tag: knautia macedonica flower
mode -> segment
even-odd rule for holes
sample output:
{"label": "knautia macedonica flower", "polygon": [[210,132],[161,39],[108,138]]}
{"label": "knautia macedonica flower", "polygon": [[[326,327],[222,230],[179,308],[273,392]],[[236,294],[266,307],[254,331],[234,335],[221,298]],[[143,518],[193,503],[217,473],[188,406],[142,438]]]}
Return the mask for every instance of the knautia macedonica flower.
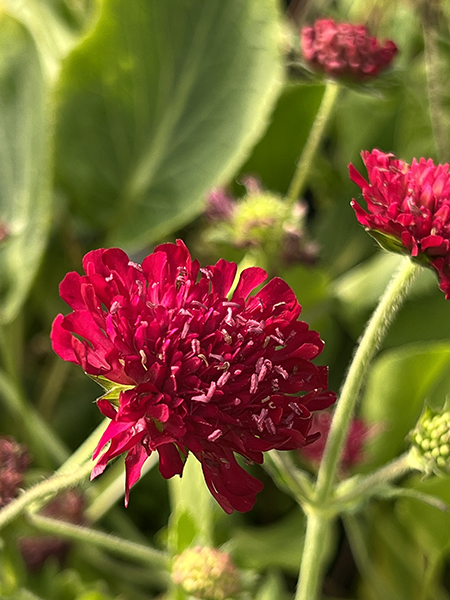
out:
{"label": "knautia macedonica flower", "polygon": [[189,594],[200,600],[224,600],[234,597],[240,590],[239,571],[233,563],[229,554],[213,548],[197,546],[186,550],[174,558],[172,570],[172,579]]}
{"label": "knautia macedonica flower", "polygon": [[412,465],[426,474],[450,474],[450,407],[447,403],[442,410],[435,411],[427,406],[424,411],[415,429],[409,434],[409,438],[412,448],[410,456]]}
{"label": "knautia macedonica flower", "polygon": [[435,165],[431,159],[421,158],[418,162],[415,158],[410,165],[391,154],[386,154],[378,150],[362,152],[362,158],[368,172],[368,183],[351,163],[349,167],[350,177],[362,190],[367,207],[367,212],[354,199],[351,204],[355,211],[358,220],[383,247],[392,251],[409,254],[416,260],[425,265],[434,268],[438,275],[441,289],[446,295],[446,299],[450,299],[450,183],[449,164]]}
{"label": "knautia macedonica flower", "polygon": [[[344,472],[361,463],[364,457],[363,447],[370,434],[371,430],[362,418],[354,417],[351,422],[340,461],[341,467]],[[313,414],[311,431],[320,433],[320,437],[318,441],[301,449],[300,453],[312,463],[317,466],[320,462],[322,458],[332,421],[333,416],[331,412],[327,411]]]}
{"label": "knautia macedonica flower", "polygon": [[18,442],[11,436],[0,436],[0,508],[10,503],[16,496],[24,480],[24,474],[30,464],[31,460],[26,447]]}
{"label": "knautia macedonica flower", "polygon": [[215,265],[200,269],[199,261],[192,261],[184,242],[160,245],[140,265],[133,263],[121,249],[99,249],[86,254],[83,264],[86,275],[69,272],[60,285],[60,295],[74,310],[68,316],[58,315],[54,322],[51,336],[54,350],[64,359],[78,364],[109,391],[97,402],[99,408],[111,421],[99,443],[93,458],[100,456],[91,477],[99,476],[111,459],[126,452],[126,504],[130,487],[139,479],[143,463],[153,451],[158,451],[160,472],[166,479],[182,472],[188,450],[201,462],[206,482],[213,495],[226,512],[251,510],[262,485],[236,462],[235,453],[257,463],[263,463],[263,452],[272,449],[288,450],[301,447],[316,439],[309,434],[311,412],[328,407],[335,401],[335,394],[327,390],[327,368],[310,362],[322,351],[323,343],[318,334],[298,319],[301,308],[293,292],[283,280],[274,278],[255,294],[249,295],[268,277],[263,269],[256,267],[243,270],[234,292],[230,293],[236,274],[236,265],[221,259]]}
{"label": "knautia macedonica flower", "polygon": [[301,32],[301,42],[303,58],[313,69],[323,72],[334,78],[346,78],[358,81],[365,81],[377,76],[379,72],[383,70],[389,66],[397,52],[397,48],[394,42],[389,40],[382,46],[376,38],[371,36],[365,26],[345,23],[338,23],[331,19],[320,19],[311,27],[304,27]]}

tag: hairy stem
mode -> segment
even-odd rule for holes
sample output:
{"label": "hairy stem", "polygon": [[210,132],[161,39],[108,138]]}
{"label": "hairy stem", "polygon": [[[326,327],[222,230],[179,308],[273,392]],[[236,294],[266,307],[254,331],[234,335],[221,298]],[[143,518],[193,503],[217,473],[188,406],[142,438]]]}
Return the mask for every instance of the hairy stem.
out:
{"label": "hairy stem", "polygon": [[433,2],[426,1],[422,7],[423,21],[424,51],[426,70],[428,100],[432,129],[439,161],[446,162],[450,159],[450,154],[449,133],[442,104],[443,98],[447,96],[447,90],[443,88],[443,82],[442,77],[439,72],[439,57],[436,8]]}
{"label": "hairy stem", "polygon": [[287,194],[287,201],[292,206],[298,199],[301,195],[307,182],[313,160],[324,134],[326,126],[331,115],[340,90],[340,85],[335,81],[330,79],[327,83],[321,103],[302,153],[299,160]]}
{"label": "hairy stem", "polygon": [[112,553],[121,555],[133,560],[166,568],[168,568],[169,562],[168,555],[164,553],[147,546],[125,540],[115,536],[91,529],[87,527],[76,525],[55,519],[35,514],[28,514],[27,519],[30,523],[40,530],[44,532],[71,540],[84,542],[107,550]]}

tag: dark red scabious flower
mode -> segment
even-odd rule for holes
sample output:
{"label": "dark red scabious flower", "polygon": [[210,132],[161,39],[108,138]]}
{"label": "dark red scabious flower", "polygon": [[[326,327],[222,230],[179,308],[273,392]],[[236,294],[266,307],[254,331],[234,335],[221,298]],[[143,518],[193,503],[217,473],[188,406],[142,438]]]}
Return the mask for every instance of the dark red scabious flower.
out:
{"label": "dark red scabious flower", "polygon": [[[364,458],[363,447],[365,442],[370,434],[370,429],[363,419],[356,417],[351,422],[341,458],[340,466],[344,472],[361,463]],[[310,445],[306,446],[300,450],[300,453],[315,465],[319,464],[322,458],[332,421],[333,415],[328,411],[313,414],[311,431],[320,433],[320,438]]]}
{"label": "dark red scabious flower", "polygon": [[389,250],[409,254],[418,261],[433,268],[438,274],[441,289],[446,295],[446,299],[450,299],[450,177],[448,164],[435,165],[431,159],[421,158],[418,162],[415,158],[410,165],[391,154],[386,154],[378,150],[362,152],[362,158],[368,173],[368,183],[351,163],[349,167],[350,178],[361,188],[367,207],[367,212],[354,200],[350,203],[354,209],[358,220],[381,245]]}
{"label": "dark red scabious flower", "polygon": [[323,345],[318,333],[309,329],[307,324],[297,320],[301,308],[293,292],[283,280],[275,277],[254,295],[249,296],[268,276],[263,269],[255,267],[244,270],[230,298],[230,293],[236,274],[236,265],[221,259],[215,265],[201,269],[197,260],[192,261],[184,242],[160,245],[140,265],[133,263],[121,249],[98,249],[87,254],[82,262],[86,275],[70,272],[60,284],[60,295],[74,310],[68,316],[58,315],[54,322],[51,336],[54,350],[64,359],[81,365],[87,374],[109,381],[107,389],[116,385],[120,393],[111,392],[98,400],[99,408],[111,421],[98,445],[94,458],[104,451],[93,470],[92,477],[99,475],[111,459],[126,452],[126,504],[131,486],[139,479],[143,463],[153,451],[159,452],[159,470],[166,479],[181,473],[189,450],[201,463],[206,482],[212,494],[226,512],[251,510],[262,485],[236,462],[235,452],[251,462],[263,463],[263,451],[297,449],[317,438],[310,435],[311,412],[328,407],[335,401],[335,394],[327,390],[327,369],[310,362],[322,351]]}
{"label": "dark red scabious flower", "polygon": [[314,69],[325,73],[332,77],[338,78],[342,77],[358,81],[362,81],[370,79],[389,66],[397,52],[397,48],[394,42],[389,40],[382,46],[376,38],[371,36],[365,26],[345,23],[338,23],[331,19],[320,19],[311,27],[304,27],[301,32],[301,43],[304,60]]}

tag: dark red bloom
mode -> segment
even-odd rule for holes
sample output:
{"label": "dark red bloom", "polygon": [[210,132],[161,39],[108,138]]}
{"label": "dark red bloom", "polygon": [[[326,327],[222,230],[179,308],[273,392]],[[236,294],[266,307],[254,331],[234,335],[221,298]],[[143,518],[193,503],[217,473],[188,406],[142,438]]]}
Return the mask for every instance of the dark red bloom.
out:
{"label": "dark red bloom", "polygon": [[446,299],[450,299],[450,183],[449,164],[435,165],[431,159],[414,159],[410,165],[391,154],[385,154],[377,150],[362,152],[362,157],[368,172],[368,183],[353,166],[349,165],[350,178],[361,188],[369,211],[366,211],[353,200],[351,204],[355,211],[358,220],[387,249],[408,254],[420,262],[435,269],[439,277],[441,290],[446,294]]}
{"label": "dark red bloom", "polygon": [[[341,457],[341,468],[345,472],[362,461],[364,457],[363,452],[363,446],[370,433],[370,429],[362,418],[354,418],[351,423]],[[317,466],[322,458],[324,451],[333,416],[329,411],[313,414],[311,431],[320,433],[320,438],[315,442],[305,447],[300,450],[301,454]]]}
{"label": "dark red bloom", "polygon": [[235,453],[257,463],[263,463],[263,452],[272,449],[289,450],[303,446],[316,438],[309,435],[311,411],[326,408],[335,401],[335,394],[327,390],[327,368],[314,365],[311,361],[322,351],[323,344],[317,332],[309,330],[307,323],[297,321],[301,308],[293,292],[284,281],[275,277],[254,295],[249,295],[268,277],[264,270],[255,267],[244,270],[231,297],[230,292],[236,273],[236,265],[221,259],[215,265],[200,269],[199,261],[192,261],[184,242],[160,246],[138,266],[120,249],[101,249],[86,254],[83,263],[86,276],[69,273],[60,285],[60,295],[74,310],[69,316],[58,315],[53,324],[52,337],[54,350],[64,359],[81,365],[87,374],[118,384],[115,398],[114,390],[98,401],[99,410],[112,420],[100,441],[94,457],[107,447],[97,462],[91,477],[99,476],[111,459],[126,451],[126,503],[131,486],[139,479],[143,463],[153,451],[159,452],[159,470],[166,479],[182,472],[188,450],[201,462],[206,482],[213,495],[226,512],[251,510],[262,485],[236,462]]}
{"label": "dark red bloom", "polygon": [[371,36],[365,26],[345,23],[338,23],[331,19],[320,19],[311,27],[302,28],[301,35],[302,54],[305,60],[312,68],[337,78],[343,77],[359,81],[363,81],[377,76],[379,72],[388,67],[397,52],[397,48],[393,41],[388,41],[382,46],[376,38]]}

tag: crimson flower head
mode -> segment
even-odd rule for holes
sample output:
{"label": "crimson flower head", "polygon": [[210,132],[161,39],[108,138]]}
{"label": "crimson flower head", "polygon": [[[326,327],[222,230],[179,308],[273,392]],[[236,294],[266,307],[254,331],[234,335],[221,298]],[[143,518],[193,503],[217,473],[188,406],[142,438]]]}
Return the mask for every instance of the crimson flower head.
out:
{"label": "crimson flower head", "polygon": [[358,81],[363,81],[376,77],[378,73],[389,66],[397,52],[397,48],[394,42],[389,40],[383,46],[376,38],[371,36],[365,26],[345,23],[338,23],[331,19],[320,19],[311,27],[304,27],[301,32],[301,43],[303,56],[306,62],[314,69],[336,78],[346,78]]}
{"label": "crimson flower head", "polygon": [[362,157],[368,173],[368,183],[351,163],[349,167],[350,177],[361,189],[367,206],[366,212],[354,199],[351,204],[355,211],[358,220],[381,245],[389,250],[408,254],[416,260],[434,269],[438,275],[441,289],[446,295],[446,299],[450,299],[450,177],[448,164],[435,165],[431,159],[421,158],[418,162],[415,158],[410,165],[391,154],[386,154],[378,150],[362,152]]}
{"label": "crimson flower head", "polygon": [[263,452],[271,449],[288,450],[300,448],[318,437],[310,434],[311,412],[328,407],[335,401],[335,394],[327,390],[327,368],[310,362],[322,351],[323,343],[318,334],[298,319],[301,308],[292,290],[283,280],[276,277],[254,294],[250,295],[268,276],[263,269],[256,267],[243,270],[232,294],[237,265],[221,259],[214,265],[201,269],[197,260],[192,261],[184,242],[160,245],[140,264],[133,263],[121,249],[100,249],[88,253],[83,260],[85,275],[70,272],[60,284],[60,296],[74,309],[68,316],[56,316],[51,335],[54,349],[61,358],[81,365],[86,373],[104,385],[108,392],[96,402],[101,412],[111,420],[93,456],[98,458],[91,477],[101,474],[110,460],[126,451],[126,504],[131,486],[139,479],[143,463],[153,451],[159,452],[159,470],[166,479],[181,473],[189,450],[200,461],[208,488],[226,512],[251,510],[262,485],[236,462],[235,453],[257,463],[263,463]]}

